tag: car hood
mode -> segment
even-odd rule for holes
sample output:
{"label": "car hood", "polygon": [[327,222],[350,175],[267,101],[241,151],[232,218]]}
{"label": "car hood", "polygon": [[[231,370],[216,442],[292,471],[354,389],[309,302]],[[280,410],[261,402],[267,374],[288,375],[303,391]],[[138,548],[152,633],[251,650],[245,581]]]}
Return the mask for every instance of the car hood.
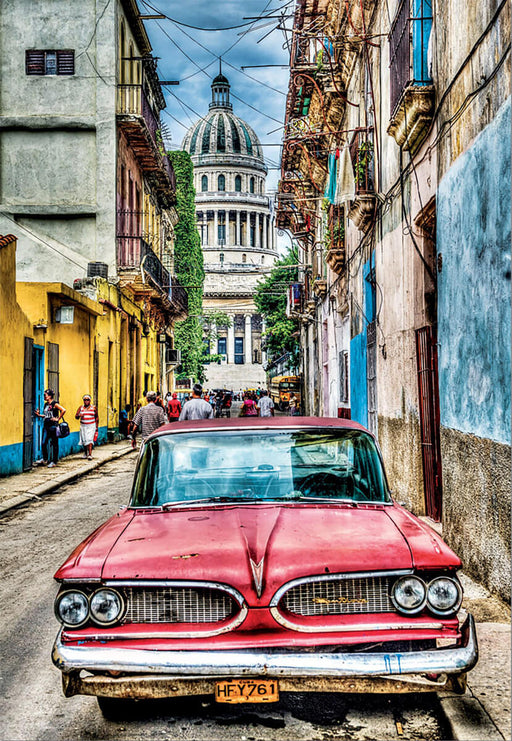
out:
{"label": "car hood", "polygon": [[[279,587],[290,580],[311,575],[405,569],[418,565],[403,530],[409,528],[421,561],[426,558],[446,567],[453,566],[457,559],[438,537],[432,540],[429,528],[414,530],[414,522],[392,506],[370,507],[364,506],[255,504],[247,506],[221,506],[163,511],[127,511],[124,528],[116,519],[80,548],[79,564],[81,573],[87,572],[88,560],[94,576],[107,580],[174,580],[215,581],[233,586],[241,592],[249,604],[266,605]],[[76,576],[71,563],[64,565],[56,576],[63,578]],[[100,575],[98,553],[105,551]]]}

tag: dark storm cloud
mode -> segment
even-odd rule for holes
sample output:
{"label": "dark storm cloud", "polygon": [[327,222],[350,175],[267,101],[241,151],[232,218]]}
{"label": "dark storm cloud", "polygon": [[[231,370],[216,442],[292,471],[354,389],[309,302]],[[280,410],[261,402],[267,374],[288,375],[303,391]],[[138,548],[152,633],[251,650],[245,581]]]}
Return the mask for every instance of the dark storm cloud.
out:
{"label": "dark storm cloud", "polygon": [[[211,97],[211,81],[219,72],[219,56],[223,59],[222,72],[230,80],[234,113],[249,123],[254,129],[263,145],[264,154],[270,167],[278,165],[279,147],[264,145],[280,143],[281,139],[289,72],[287,67],[260,67],[243,71],[241,66],[256,65],[288,65],[289,59],[287,50],[283,48],[285,40],[283,32],[271,29],[278,23],[277,18],[259,21],[230,30],[202,31],[184,25],[216,29],[248,23],[247,17],[258,17],[267,13],[274,15],[294,8],[287,0],[219,0],[195,0],[180,3],[175,0],[138,0],[142,14],[161,12],[175,20],[147,20],[146,26],[155,56],[159,57],[158,68],[160,79],[181,81],[179,85],[164,89],[167,105],[162,119],[172,138],[172,148],[179,148],[187,129],[201,116],[206,115]],[[267,186],[275,188],[277,181],[277,170],[270,170]]]}

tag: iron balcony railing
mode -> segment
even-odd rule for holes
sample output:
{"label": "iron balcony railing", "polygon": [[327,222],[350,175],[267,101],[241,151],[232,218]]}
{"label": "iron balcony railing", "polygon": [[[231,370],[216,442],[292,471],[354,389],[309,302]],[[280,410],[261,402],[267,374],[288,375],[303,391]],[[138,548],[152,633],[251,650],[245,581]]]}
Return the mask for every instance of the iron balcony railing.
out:
{"label": "iron balcony railing", "polygon": [[154,143],[157,144],[157,132],[160,126],[158,117],[151,106],[141,84],[123,84],[117,86],[117,113],[120,115],[126,115],[141,116],[145,121]]}
{"label": "iron balcony railing", "polygon": [[424,85],[431,84],[428,65],[428,47],[432,24],[432,0],[401,0],[400,4],[389,34],[390,54],[390,113],[394,113],[404,90],[410,85]]}
{"label": "iron balcony railing", "polygon": [[135,271],[140,270],[146,275],[150,277],[152,281],[163,293],[168,294],[171,283],[169,273],[164,267],[152,248],[144,238],[140,236],[119,235],[117,239],[117,248],[118,267],[121,269],[126,269]]}
{"label": "iron balcony railing", "polygon": [[356,194],[363,193],[374,193],[375,189],[374,162],[374,145],[373,128],[356,130],[349,148],[354,172]]}

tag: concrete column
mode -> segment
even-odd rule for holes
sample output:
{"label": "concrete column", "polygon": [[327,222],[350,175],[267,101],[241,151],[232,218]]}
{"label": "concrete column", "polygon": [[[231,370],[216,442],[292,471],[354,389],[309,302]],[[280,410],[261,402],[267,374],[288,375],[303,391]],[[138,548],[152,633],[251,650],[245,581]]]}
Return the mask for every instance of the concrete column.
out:
{"label": "concrete column", "polygon": [[259,249],[261,248],[261,233],[260,229],[261,223],[261,214],[257,212],[256,211],[255,218],[255,247]]}
{"label": "concrete column", "polygon": [[227,344],[227,362],[234,365],[234,326],[232,325],[228,327]]}
{"label": "concrete column", "polygon": [[216,209],[214,212],[214,233],[212,242],[213,246],[217,247],[218,245],[218,213]]}
{"label": "concrete column", "polygon": [[245,363],[250,365],[253,361],[252,356],[252,336],[251,315],[245,315],[245,326],[244,347]]}
{"label": "concrete column", "polygon": [[241,231],[240,216],[240,212],[238,209],[236,212],[236,217],[235,238],[235,245],[240,245],[241,243]]}

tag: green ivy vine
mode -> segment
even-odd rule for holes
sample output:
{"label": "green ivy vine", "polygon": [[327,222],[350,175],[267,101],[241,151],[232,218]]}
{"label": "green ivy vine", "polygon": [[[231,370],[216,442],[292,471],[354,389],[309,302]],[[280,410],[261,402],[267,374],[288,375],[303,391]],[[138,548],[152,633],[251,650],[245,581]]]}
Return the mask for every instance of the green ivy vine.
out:
{"label": "green ivy vine", "polygon": [[174,337],[176,348],[181,350],[181,368],[177,378],[192,378],[196,381],[204,381],[203,356],[203,332],[202,309],[204,274],[203,254],[196,223],[195,204],[195,190],[193,184],[193,165],[189,154],[184,151],[171,151],[167,153],[176,175],[176,208],[179,218],[175,231],[174,263],[176,278],[187,291],[189,316],[185,320],[176,323]]}

